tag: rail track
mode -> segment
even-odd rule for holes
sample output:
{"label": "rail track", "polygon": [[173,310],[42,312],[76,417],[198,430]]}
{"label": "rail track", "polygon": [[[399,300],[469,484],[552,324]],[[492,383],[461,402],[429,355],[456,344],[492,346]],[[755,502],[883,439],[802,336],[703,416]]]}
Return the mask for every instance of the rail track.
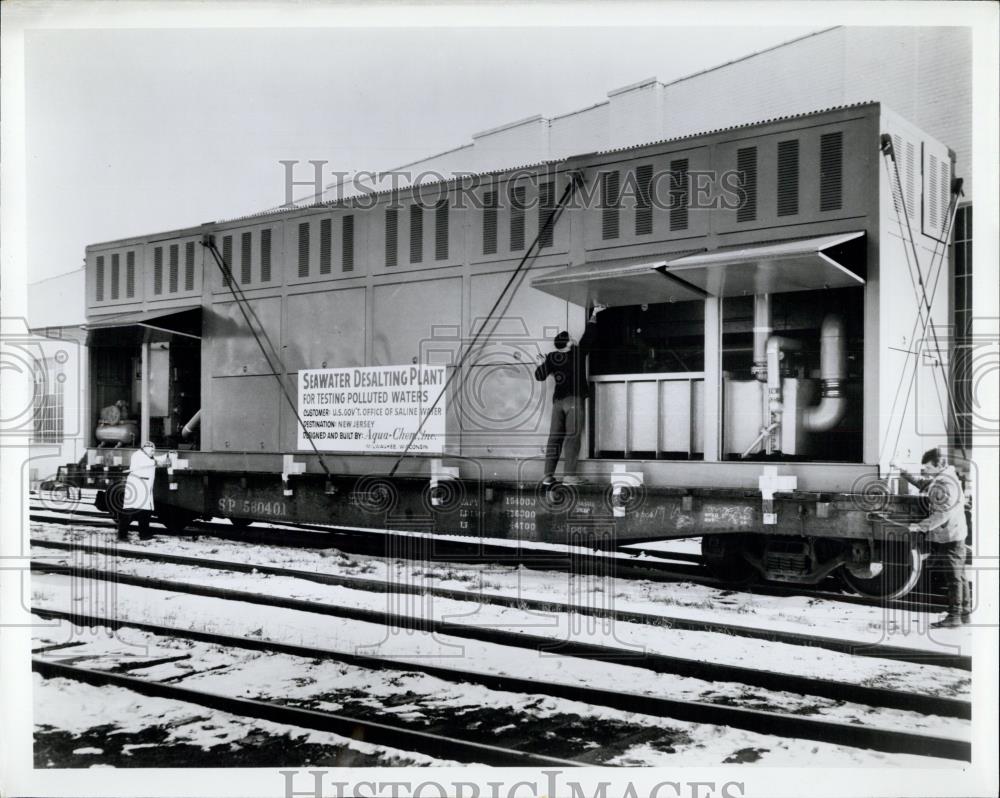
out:
{"label": "rail track", "polygon": [[[858,656],[951,667],[971,671],[971,656],[961,654],[927,651],[913,648],[720,622],[612,609],[484,592],[420,586],[398,582],[253,563],[164,553],[142,548],[103,546],[32,538],[32,546],[60,551],[75,551],[107,558],[133,558],[151,562],[241,573],[258,573],[271,576],[284,577],[378,593],[402,593],[544,612],[574,613],[595,618],[689,631],[712,632],[731,636],[811,647]],[[133,577],[117,572],[98,577],[128,584],[138,584]],[[37,570],[61,570],[62,567],[41,562],[31,564]],[[88,570],[76,568],[74,573],[84,577]],[[195,592],[178,587],[183,592]]]}
{"label": "rail track", "polygon": [[31,668],[46,678],[66,678],[96,686],[115,686],[143,695],[193,704],[237,715],[363,739],[367,742],[435,756],[497,766],[581,766],[581,762],[536,754],[531,752],[478,743],[456,738],[363,719],[254,699],[242,698],[200,690],[129,675],[65,664],[34,657]]}
{"label": "rail track", "polygon": [[316,660],[331,660],[374,670],[417,671],[451,682],[474,683],[491,689],[568,699],[589,704],[702,724],[720,725],[763,734],[802,739],[891,753],[902,753],[968,761],[971,757],[971,743],[960,739],[805,717],[797,714],[758,710],[696,701],[658,697],[572,684],[514,677],[467,669],[439,666],[422,659],[411,661],[295,644],[279,641],[223,634],[129,619],[114,618],[36,607],[31,610],[39,617],[65,620],[80,626],[134,629],[155,635],[199,641],[229,648],[280,653]]}

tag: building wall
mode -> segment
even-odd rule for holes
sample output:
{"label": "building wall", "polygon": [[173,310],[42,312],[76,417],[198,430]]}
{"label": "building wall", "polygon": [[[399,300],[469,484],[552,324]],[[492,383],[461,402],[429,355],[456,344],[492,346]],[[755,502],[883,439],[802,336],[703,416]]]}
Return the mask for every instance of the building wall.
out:
{"label": "building wall", "polygon": [[86,444],[86,430],[82,427],[87,416],[85,404],[86,400],[87,362],[84,334],[81,327],[85,320],[85,269],[80,269],[28,285],[28,314],[27,325],[31,332],[31,353],[34,361],[36,390],[32,423],[33,432],[26,477],[32,483],[55,476],[58,466],[78,460],[84,453]]}
{"label": "building wall", "polygon": [[605,148],[609,139],[608,129],[610,112],[610,103],[606,101],[596,105],[554,118],[550,122],[550,149],[549,156],[554,159],[564,158],[578,153],[593,152]]}
{"label": "building wall", "polygon": [[32,486],[43,480],[54,479],[60,466],[79,460],[85,453],[89,435],[85,425],[89,414],[86,406],[88,371],[84,331],[77,325],[60,327],[49,327],[32,330],[35,373],[34,417],[32,421],[33,432],[29,448],[26,478]]}

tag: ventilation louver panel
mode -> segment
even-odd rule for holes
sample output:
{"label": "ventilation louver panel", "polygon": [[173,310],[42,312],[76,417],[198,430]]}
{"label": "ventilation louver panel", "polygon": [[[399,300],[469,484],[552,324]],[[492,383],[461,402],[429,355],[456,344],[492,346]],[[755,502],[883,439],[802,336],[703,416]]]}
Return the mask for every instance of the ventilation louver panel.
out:
{"label": "ventilation louver panel", "polygon": [[552,247],[554,240],[555,220],[549,221],[555,207],[555,185],[553,181],[547,181],[539,185],[538,227],[539,233],[539,248]]}
{"label": "ventilation louver panel", "polygon": [[342,226],[342,247],[341,251],[342,267],[342,272],[352,272],[354,269],[354,215],[347,215],[343,217]]}
{"label": "ventilation louver panel", "polygon": [[449,206],[447,198],[437,202],[435,209],[435,259],[439,261],[448,259],[449,247]]}
{"label": "ventilation louver panel", "polygon": [[272,261],[272,232],[271,228],[266,228],[261,231],[260,246],[260,278],[261,282],[269,282],[271,279]]}
{"label": "ventilation louver panel", "polygon": [[649,164],[638,166],[635,171],[635,192],[636,196],[635,225],[635,236],[650,235],[653,229],[653,221],[651,201],[651,185],[653,170],[653,166]]}
{"label": "ventilation louver panel", "polygon": [[915,159],[915,143],[905,140],[898,134],[892,134],[894,161],[890,161],[890,187],[895,207],[901,218],[905,215],[913,226],[920,211],[917,194],[919,173]]}
{"label": "ventilation louver panel", "polygon": [[320,274],[330,274],[332,265],[332,219],[327,218],[320,221]]}
{"label": "ventilation louver panel", "polygon": [[111,276],[110,299],[113,301],[119,299],[120,287],[120,258],[118,253],[111,254]]}
{"label": "ventilation louver panel", "polygon": [[423,259],[423,208],[418,203],[410,206],[410,252],[409,259],[411,263],[421,263]]}
{"label": "ventilation louver panel", "polygon": [[489,191],[484,193],[483,226],[483,255],[496,254],[497,250],[498,216],[497,200],[498,196],[498,191]]}
{"label": "ventilation louver panel", "polygon": [[104,300],[104,278],[105,260],[104,256],[97,256],[95,263],[95,299],[98,303]]}
{"label": "ventilation louver panel", "polygon": [[510,239],[510,251],[518,251],[524,249],[525,245],[525,187],[515,187],[511,192]]}
{"label": "ventilation louver panel", "polygon": [[169,265],[168,288],[169,293],[177,293],[178,289],[179,271],[179,244],[171,244],[169,250]]}
{"label": "ventilation louver panel", "polygon": [[602,240],[611,240],[619,238],[620,233],[619,220],[620,182],[619,172],[601,172],[601,194],[600,199],[602,211]]}
{"label": "ventilation louver panel", "polygon": [[778,142],[777,155],[777,213],[779,217],[799,214],[799,144],[798,139]]}
{"label": "ventilation louver panel", "polygon": [[298,277],[303,278],[309,276],[310,266],[310,226],[308,222],[303,222],[298,224]]}
{"label": "ventilation louver panel", "polygon": [[185,244],[185,266],[184,291],[194,291],[195,254],[195,244],[192,240]]}
{"label": "ventilation louver panel", "polygon": [[230,277],[232,273],[232,235],[225,235],[223,239],[222,258],[225,269],[223,280],[223,285],[228,288],[231,284]]}
{"label": "ventilation louver panel", "polygon": [[950,232],[947,228],[951,223],[949,216],[949,212],[951,203],[951,164],[950,160],[941,160],[939,163],[939,184],[941,215],[942,215],[941,232],[939,238],[946,238]]}
{"label": "ventilation louver panel", "polygon": [[154,295],[161,295],[163,292],[163,249],[160,245],[154,248],[154,259],[153,282]]}
{"label": "ventilation louver panel", "polygon": [[126,298],[134,298],[135,294],[135,251],[128,251],[126,254]]}
{"label": "ventilation louver panel", "polygon": [[950,154],[945,147],[925,141],[923,163],[923,234],[942,241],[949,237],[952,215],[951,196],[952,166]]}
{"label": "ventilation louver panel", "polygon": [[247,285],[251,283],[252,279],[252,234],[248,230],[240,234],[240,276],[238,281],[240,285]]}
{"label": "ventilation louver panel", "polygon": [[822,135],[820,146],[820,211],[824,212],[842,209],[843,203],[842,189],[843,185],[843,135],[841,131]]}
{"label": "ventilation louver panel", "polygon": [[911,219],[915,219],[918,209],[916,198],[916,192],[917,172],[915,160],[915,147],[913,142],[907,141],[905,144],[905,165],[903,173],[905,177],[904,185],[905,197],[905,201],[908,215]]}
{"label": "ventilation louver panel", "polygon": [[928,159],[929,163],[929,167],[927,175],[927,205],[928,209],[927,213],[929,224],[929,232],[940,229],[939,208],[939,187],[938,183],[939,179],[938,160],[933,154]]}
{"label": "ventilation louver panel", "polygon": [[670,162],[670,231],[688,230],[689,220],[689,159],[677,159]]}
{"label": "ventilation louver panel", "polygon": [[737,149],[737,170],[740,176],[740,184],[743,190],[743,195],[740,206],[737,210],[737,222],[746,222],[756,220],[757,214],[757,147],[748,147]]}
{"label": "ventilation louver panel", "polygon": [[385,265],[390,268],[397,266],[398,260],[398,209],[394,208],[386,208],[385,229]]}

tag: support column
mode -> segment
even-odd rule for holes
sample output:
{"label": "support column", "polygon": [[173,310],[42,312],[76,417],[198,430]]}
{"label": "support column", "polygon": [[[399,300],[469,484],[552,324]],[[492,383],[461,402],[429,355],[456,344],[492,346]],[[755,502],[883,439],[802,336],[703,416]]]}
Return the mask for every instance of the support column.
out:
{"label": "support column", "polygon": [[704,323],[704,407],[703,422],[704,462],[716,462],[721,459],[722,453],[723,416],[722,411],[722,302],[720,297],[710,297],[705,300]]}
{"label": "support column", "polygon": [[140,396],[141,407],[140,416],[140,444],[150,439],[150,374],[151,346],[149,342],[144,340],[140,347],[141,357],[140,373],[141,377]]}

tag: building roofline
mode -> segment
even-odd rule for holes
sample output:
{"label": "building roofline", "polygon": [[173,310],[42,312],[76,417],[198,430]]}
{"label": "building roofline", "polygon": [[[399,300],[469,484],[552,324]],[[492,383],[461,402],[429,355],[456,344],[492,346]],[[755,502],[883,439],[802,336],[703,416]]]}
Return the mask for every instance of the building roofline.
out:
{"label": "building roofline", "polygon": [[814,37],[825,34],[844,27],[845,26],[838,25],[805,34],[761,50],[755,51],[744,56],[701,70],[683,76],[663,83],[664,87],[671,86],[733,65],[802,41]]}
{"label": "building roofline", "polygon": [[550,124],[555,121],[571,116],[587,112],[610,104],[610,100],[604,100],[586,107],[561,114],[553,116],[549,118]]}
{"label": "building roofline", "polygon": [[632,83],[628,85],[607,91],[607,97],[611,98],[611,97],[634,90],[659,83],[657,76],[654,76]]}
{"label": "building roofline", "polygon": [[475,139],[533,122],[543,121],[542,114],[536,114],[525,118],[500,125],[496,127],[492,128],[472,134],[472,138]]}

